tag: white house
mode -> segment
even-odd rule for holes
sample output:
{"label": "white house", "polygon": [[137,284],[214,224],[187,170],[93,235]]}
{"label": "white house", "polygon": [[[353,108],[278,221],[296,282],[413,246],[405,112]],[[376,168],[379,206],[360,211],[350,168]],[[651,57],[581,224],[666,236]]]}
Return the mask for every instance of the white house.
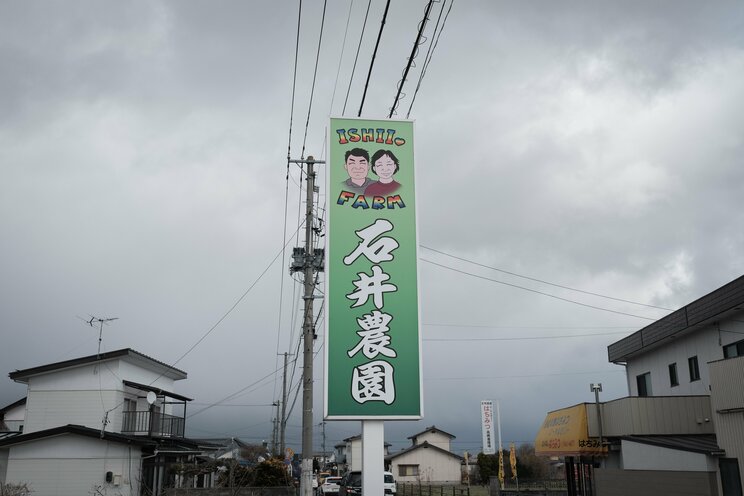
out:
{"label": "white house", "polygon": [[[166,470],[170,464],[193,461],[205,451],[199,444],[184,437],[187,398],[173,392],[175,381],[186,379],[187,373],[131,349],[113,351],[12,372],[8,376],[13,380],[27,385],[25,404],[18,403],[5,408],[6,425],[22,426],[22,434],[0,439],[0,482],[27,482],[38,495],[75,495],[108,490],[124,495],[161,494],[162,488],[176,484],[176,475]],[[23,411],[22,420],[18,409],[21,405]]]}
{"label": "white house", "polygon": [[[362,471],[362,438],[361,434],[344,439],[343,442],[335,446],[336,452],[334,456],[339,468],[339,473],[343,473],[353,471]],[[390,443],[384,442],[384,454],[387,455],[389,451]]]}
{"label": "white house", "polygon": [[2,438],[12,434],[14,435],[23,432],[25,413],[26,397],[25,397],[1,409],[0,410],[0,433],[6,434]]}
{"label": "white house", "polygon": [[[596,404],[583,404],[551,412],[546,419],[536,441],[536,451],[548,455],[566,455],[567,472],[581,477],[569,477],[569,496],[581,493],[581,486],[593,485],[598,496],[609,496],[631,494],[635,496],[694,494],[702,496],[742,496],[741,474],[744,470],[744,275],[608,347],[609,362],[624,366],[630,396]],[[599,449],[600,436],[605,454]]]}
{"label": "white house", "polygon": [[426,482],[450,484],[460,484],[463,458],[451,452],[451,441],[455,436],[432,426],[419,433],[409,436],[412,442],[410,447],[384,457],[386,464],[399,482]]}

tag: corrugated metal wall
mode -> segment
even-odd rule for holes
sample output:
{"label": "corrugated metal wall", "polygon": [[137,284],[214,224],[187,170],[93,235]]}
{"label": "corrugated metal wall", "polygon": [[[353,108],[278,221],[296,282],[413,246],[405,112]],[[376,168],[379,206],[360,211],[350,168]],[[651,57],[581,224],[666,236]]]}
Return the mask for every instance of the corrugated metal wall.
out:
{"label": "corrugated metal wall", "polygon": [[[627,397],[602,404],[603,436],[610,437],[629,435],[714,434],[710,401],[709,396],[667,396],[665,397]],[[589,435],[595,437],[599,436],[595,405],[587,404],[587,410],[589,426]]]}
{"label": "corrugated metal wall", "polygon": [[711,404],[714,411],[714,416],[718,445],[725,450],[727,458],[738,458],[739,470],[740,474],[744,475],[744,357],[731,358],[710,363],[711,385]]}

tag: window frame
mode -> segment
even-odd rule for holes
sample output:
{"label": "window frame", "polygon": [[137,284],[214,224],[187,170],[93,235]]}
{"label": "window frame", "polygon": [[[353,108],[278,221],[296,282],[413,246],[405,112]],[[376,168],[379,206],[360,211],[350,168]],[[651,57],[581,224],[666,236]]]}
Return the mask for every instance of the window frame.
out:
{"label": "window frame", "polygon": [[695,382],[700,380],[700,375],[699,364],[697,355],[688,358],[688,371],[690,379],[690,382]]}
{"label": "window frame", "polygon": [[[651,375],[650,371],[636,376],[637,396],[640,397],[648,397],[652,395],[651,379]],[[643,387],[640,386],[643,384]]]}
{"label": "window frame", "polygon": [[675,362],[668,365],[669,377],[670,383],[670,387],[675,387],[679,386],[679,377],[677,367],[677,363]]}
{"label": "window frame", "polygon": [[[419,464],[402,464],[398,466],[398,473],[399,477],[417,477],[419,474]],[[411,469],[411,473],[407,473],[409,468]]]}

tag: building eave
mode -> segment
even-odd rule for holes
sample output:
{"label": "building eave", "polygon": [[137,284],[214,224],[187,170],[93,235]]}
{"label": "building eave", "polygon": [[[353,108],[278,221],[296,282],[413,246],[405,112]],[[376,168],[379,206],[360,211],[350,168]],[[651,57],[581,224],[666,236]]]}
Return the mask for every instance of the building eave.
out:
{"label": "building eave", "polygon": [[77,367],[94,363],[116,359],[128,359],[141,362],[145,364],[154,370],[159,371],[165,376],[175,380],[185,379],[188,376],[186,372],[176,368],[129,348],[112,351],[44,365],[16,371],[9,373],[9,379],[22,383],[27,383],[29,378],[36,375]]}
{"label": "building eave", "polygon": [[719,321],[733,314],[744,310],[744,275],[734,280],[624,338],[608,346],[608,358],[610,362],[618,364],[626,363],[629,358],[633,358],[665,344],[671,339],[679,338],[703,328],[714,322]]}

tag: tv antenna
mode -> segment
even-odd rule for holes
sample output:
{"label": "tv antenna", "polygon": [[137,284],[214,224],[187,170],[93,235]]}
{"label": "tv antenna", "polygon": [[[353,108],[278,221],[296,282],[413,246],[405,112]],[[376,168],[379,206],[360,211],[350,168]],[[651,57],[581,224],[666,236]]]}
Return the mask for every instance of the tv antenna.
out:
{"label": "tv antenna", "polygon": [[98,345],[97,358],[100,358],[100,354],[102,338],[102,333],[103,325],[115,320],[118,320],[118,317],[110,318],[99,318],[92,316],[87,322],[91,327],[94,327],[94,323],[99,323],[99,332]]}

